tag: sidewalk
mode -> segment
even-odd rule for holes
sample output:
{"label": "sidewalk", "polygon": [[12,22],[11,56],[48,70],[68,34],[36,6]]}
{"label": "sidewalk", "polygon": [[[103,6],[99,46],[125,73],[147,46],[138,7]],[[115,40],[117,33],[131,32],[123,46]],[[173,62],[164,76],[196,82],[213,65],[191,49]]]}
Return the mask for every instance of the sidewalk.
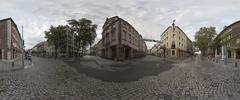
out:
{"label": "sidewalk", "polygon": [[5,71],[13,71],[23,69],[25,65],[26,66],[30,64],[30,62],[26,60],[24,60],[24,66],[23,66],[22,62],[22,58],[20,58],[16,59],[7,61],[6,60],[4,61],[0,60],[0,72]]}
{"label": "sidewalk", "polygon": [[[211,60],[217,64],[229,67],[235,67],[235,60],[232,58],[228,58],[227,61],[227,65],[225,65],[225,63],[223,59],[218,59],[217,63],[215,60]],[[240,59],[236,59],[237,65],[237,67],[240,67]]]}

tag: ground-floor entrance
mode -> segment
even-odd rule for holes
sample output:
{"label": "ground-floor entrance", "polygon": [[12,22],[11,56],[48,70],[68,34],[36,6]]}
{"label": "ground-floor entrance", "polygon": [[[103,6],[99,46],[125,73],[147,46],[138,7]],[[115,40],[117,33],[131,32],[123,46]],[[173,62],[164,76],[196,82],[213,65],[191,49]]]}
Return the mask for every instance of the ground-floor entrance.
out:
{"label": "ground-floor entrance", "polygon": [[112,46],[111,49],[111,58],[115,59],[117,56],[117,47],[116,46]]}
{"label": "ground-floor entrance", "polygon": [[130,58],[130,54],[131,48],[127,46],[124,46],[124,51],[125,59],[129,59]]}

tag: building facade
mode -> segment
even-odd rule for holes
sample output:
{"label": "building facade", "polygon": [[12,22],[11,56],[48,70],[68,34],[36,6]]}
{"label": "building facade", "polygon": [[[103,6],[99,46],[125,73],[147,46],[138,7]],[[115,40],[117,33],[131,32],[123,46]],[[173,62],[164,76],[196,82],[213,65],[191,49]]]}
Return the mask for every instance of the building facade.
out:
{"label": "building facade", "polygon": [[17,26],[14,21],[10,18],[6,18],[8,19],[4,19],[0,20],[0,60],[11,60],[16,59],[21,56],[24,52],[23,47],[23,41],[18,30]]}
{"label": "building facade", "polygon": [[222,55],[221,56],[221,58],[224,58],[226,56],[229,58],[233,58],[237,57],[236,58],[240,59],[240,21],[237,21],[233,23],[223,29],[217,36],[214,40],[216,41],[219,40],[220,42],[220,47],[217,49],[216,54]]}
{"label": "building facade", "polygon": [[103,39],[98,42],[96,47],[97,49],[97,55],[101,56],[102,57],[111,59],[120,60],[128,59],[143,56],[147,51],[147,47],[141,35],[137,32],[133,26],[126,21],[121,18],[117,17],[119,16],[113,16],[115,17],[107,18],[106,21],[103,26],[102,38]]}
{"label": "building facade", "polygon": [[166,49],[165,55],[167,56],[165,57],[185,57],[191,55],[193,51],[193,46],[192,42],[182,30],[177,26],[176,27],[174,23],[173,22],[172,26],[170,26],[162,33],[161,37],[161,41],[163,45]]}
{"label": "building facade", "polygon": [[70,32],[70,29],[67,25],[66,28],[67,31],[66,32],[66,37],[63,41],[67,44],[65,45],[66,51],[62,53],[63,56],[68,57],[74,57],[80,54],[80,51],[78,51],[78,48],[76,40],[76,35],[74,33]]}
{"label": "building facade", "polygon": [[96,56],[98,56],[102,57],[103,55],[102,56],[103,52],[102,54],[103,49],[103,45],[102,41],[104,40],[100,39],[95,46],[96,48],[95,53],[96,51]]}
{"label": "building facade", "polygon": [[33,47],[30,51],[32,51],[30,53],[35,56],[43,56],[41,57],[46,56],[49,55],[47,53],[47,49],[48,45],[47,42],[41,42],[39,43]]}
{"label": "building facade", "polygon": [[158,56],[163,56],[163,49],[161,48],[161,44],[159,43],[155,44],[154,45],[149,51],[151,55]]}

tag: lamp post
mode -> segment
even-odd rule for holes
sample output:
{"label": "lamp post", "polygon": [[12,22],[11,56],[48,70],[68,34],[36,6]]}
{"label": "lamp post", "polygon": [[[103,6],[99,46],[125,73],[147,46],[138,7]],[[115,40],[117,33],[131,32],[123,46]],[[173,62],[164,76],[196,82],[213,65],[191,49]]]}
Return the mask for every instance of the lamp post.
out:
{"label": "lamp post", "polygon": [[234,66],[237,67],[238,67],[237,63],[236,54],[236,50],[235,48],[235,52],[234,61]]}
{"label": "lamp post", "polygon": [[25,52],[24,49],[24,45],[23,32],[23,25],[22,28],[22,51],[23,49],[22,56],[22,65],[24,69],[24,56]]}
{"label": "lamp post", "polygon": [[238,67],[237,62],[237,47],[234,47],[234,52],[235,50],[234,55],[234,66],[237,67]]}

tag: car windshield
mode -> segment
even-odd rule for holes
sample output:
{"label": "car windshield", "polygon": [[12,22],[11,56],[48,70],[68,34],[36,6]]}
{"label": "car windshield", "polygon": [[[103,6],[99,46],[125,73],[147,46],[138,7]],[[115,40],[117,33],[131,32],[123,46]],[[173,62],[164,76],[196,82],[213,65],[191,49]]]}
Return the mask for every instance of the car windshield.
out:
{"label": "car windshield", "polygon": [[234,0],[180,0],[82,0],[0,0],[0,100],[240,100],[240,13],[238,13],[240,8],[240,1]]}

